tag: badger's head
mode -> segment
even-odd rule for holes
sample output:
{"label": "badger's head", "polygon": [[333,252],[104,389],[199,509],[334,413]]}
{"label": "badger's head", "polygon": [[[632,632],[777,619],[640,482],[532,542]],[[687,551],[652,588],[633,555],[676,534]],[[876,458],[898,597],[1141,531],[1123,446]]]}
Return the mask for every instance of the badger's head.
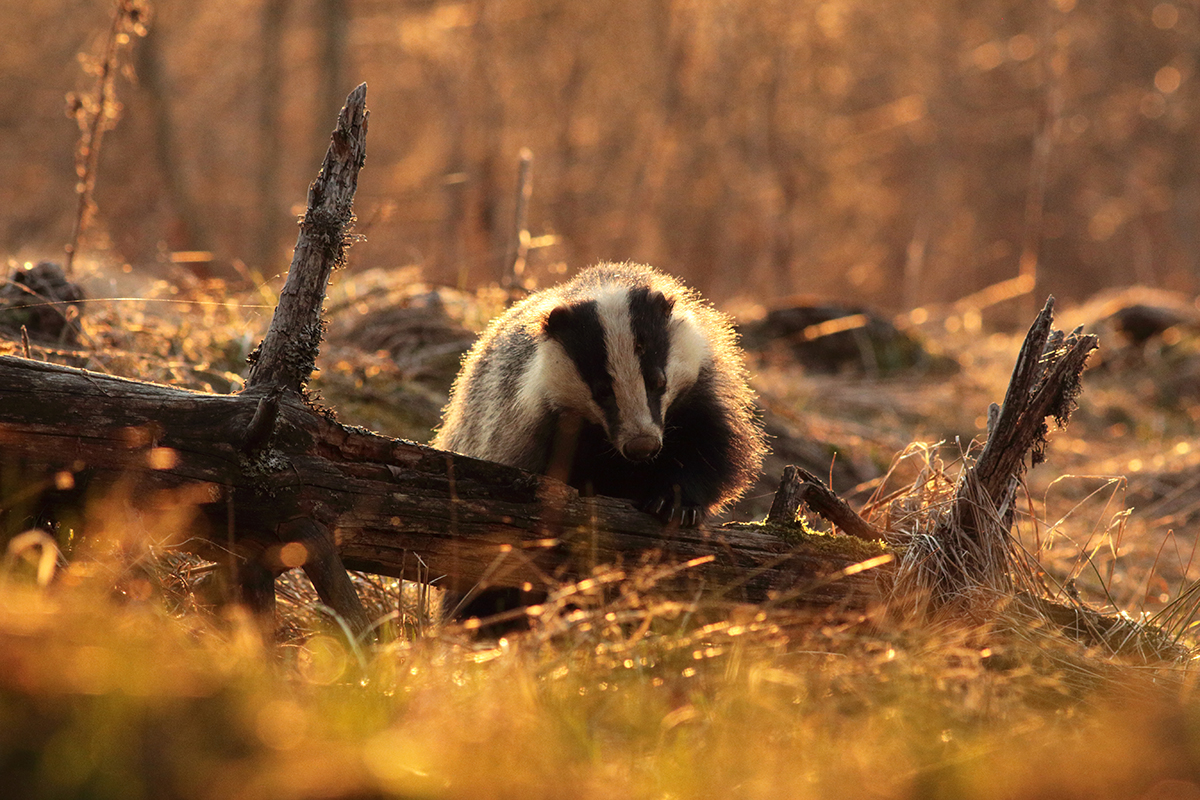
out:
{"label": "badger's head", "polygon": [[543,317],[537,370],[541,391],[556,409],[572,411],[604,428],[608,441],[625,457],[636,462],[653,458],[663,445],[664,418],[672,404],[695,383],[702,366],[710,357],[706,341],[695,320],[685,307],[678,308],[675,299],[651,287],[618,285],[603,290],[589,297],[555,305]]}

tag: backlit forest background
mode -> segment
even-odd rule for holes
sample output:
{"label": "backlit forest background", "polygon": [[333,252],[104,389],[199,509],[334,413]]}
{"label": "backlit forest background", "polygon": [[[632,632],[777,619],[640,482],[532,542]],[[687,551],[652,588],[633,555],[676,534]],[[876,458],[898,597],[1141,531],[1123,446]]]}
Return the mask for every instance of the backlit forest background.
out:
{"label": "backlit forest background", "polygon": [[[868,543],[870,557],[752,605],[736,582],[673,595],[667,576],[708,562],[669,563],[656,551],[570,584],[539,576],[556,601],[529,613],[529,630],[496,640],[439,612],[441,572],[415,582],[356,574],[373,630],[357,638],[294,568],[277,579],[275,617],[255,619],[229,600],[226,567],[185,553],[185,516],[213,511],[213,485],[187,484],[169,504],[122,481],[105,488],[82,460],[51,475],[27,463],[19,422],[32,405],[61,417],[33,434],[69,442],[49,377],[30,394],[0,393],[0,795],[25,798],[346,798],[692,798],[968,800],[1200,798],[1200,308],[1200,0],[5,0],[0,10],[0,375],[75,373],[48,360],[101,373],[219,394],[238,392],[283,286],[306,197],[346,94],[366,81],[370,122],[347,268],[332,275],[314,394],[348,425],[427,442],[466,347],[515,292],[498,291],[515,237],[521,151],[533,153],[526,276],[543,287],[599,260],[641,260],[679,276],[738,318],[771,451],[760,479],[733,514],[742,521],[764,517],[786,465],[806,466],[890,537],[884,562],[875,543],[783,525],[756,531],[782,554]],[[929,543],[956,557],[964,539],[937,539],[984,441],[1005,427],[989,409],[1004,398],[1025,330],[1050,293],[1057,297],[1055,326],[1100,337],[1082,383],[1056,384],[1055,414],[1076,403],[1069,430],[1055,430],[1004,511],[981,503],[1010,556],[996,581],[930,592],[947,603],[921,614],[927,583],[895,591],[886,576],[940,568]],[[809,594],[852,575],[880,581],[880,602],[808,606]],[[175,454],[149,425],[127,441],[156,444],[130,476],[173,467]],[[44,279],[78,234],[71,281]],[[256,471],[239,436],[228,444],[230,471]],[[1067,608],[1070,617],[1026,613],[1030,598]],[[35,514],[35,501],[80,500],[57,515]],[[1097,634],[1085,605],[1118,622]],[[497,539],[494,565],[520,550]]]}
{"label": "backlit forest background", "polygon": [[[122,58],[96,178],[96,219],[85,232],[80,255],[169,276],[172,260],[213,276],[276,275],[286,269],[301,203],[346,92],[362,80],[371,86],[371,144],[356,203],[362,241],[351,252],[354,267],[420,266],[430,281],[474,287],[497,279],[511,237],[519,148],[534,152],[530,270],[543,278],[606,258],[643,260],[682,276],[719,301],[808,293],[858,299],[891,311],[953,300],[1019,274],[1038,275],[1036,294],[1081,299],[1101,287],[1136,282],[1193,292],[1200,288],[1200,91],[1200,11],[1194,3],[1144,0],[942,2],[841,0],[468,0],[228,0],[200,3],[156,2]],[[113,4],[96,0],[31,0],[0,5],[0,250],[19,261],[58,256],[74,225],[76,117],[87,117]]]}

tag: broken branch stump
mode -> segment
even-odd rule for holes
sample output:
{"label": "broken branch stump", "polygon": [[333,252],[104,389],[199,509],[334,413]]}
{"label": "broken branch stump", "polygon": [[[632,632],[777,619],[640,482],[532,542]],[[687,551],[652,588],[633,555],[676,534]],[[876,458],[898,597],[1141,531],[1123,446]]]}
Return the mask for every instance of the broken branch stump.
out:
{"label": "broken branch stump", "polygon": [[989,517],[995,514],[1010,521],[1016,488],[1026,469],[1026,457],[1031,468],[1044,460],[1048,431],[1047,418],[1054,417],[1059,427],[1065,427],[1074,408],[1074,401],[1081,391],[1081,377],[1089,356],[1098,346],[1098,338],[1077,329],[1067,336],[1052,328],[1054,299],[1050,296],[1023,341],[1003,403],[998,413],[989,415],[988,438],[977,461],[965,474],[955,503],[955,518],[966,534],[977,536],[994,526]]}
{"label": "broken branch stump", "polygon": [[[301,223],[291,267],[266,336],[249,358],[252,364],[244,396],[262,396],[245,430],[230,440],[243,443],[242,456],[262,460],[276,431],[280,404],[287,395],[298,398],[315,368],[324,328],[322,310],[331,271],[344,262],[359,172],[365,162],[367,126],[366,83],[352,90],[341,110],[318,176],[309,187],[306,213]],[[356,636],[365,633],[370,624],[327,527],[307,516],[274,522],[274,528],[256,528],[253,539],[276,540],[304,548],[303,566],[322,600],[342,616]],[[234,564],[234,576],[242,601],[262,617],[274,614],[274,578],[291,564],[264,558],[264,551],[250,553],[243,547]]]}
{"label": "broken branch stump", "polygon": [[800,467],[786,466],[767,518],[768,522],[779,525],[794,525],[801,504],[804,504],[848,535],[867,540],[879,540],[887,538],[885,532],[879,530],[866,521],[814,474]]}
{"label": "broken branch stump", "polygon": [[299,393],[313,372],[323,331],[322,308],[329,279],[333,269],[343,263],[349,228],[353,221],[352,205],[359,172],[365,161],[368,113],[365,107],[367,84],[361,84],[347,96],[318,176],[309,187],[307,210],[301,223],[292,263],[269,329],[258,349],[251,356],[252,367],[247,383],[247,391],[278,386]]}

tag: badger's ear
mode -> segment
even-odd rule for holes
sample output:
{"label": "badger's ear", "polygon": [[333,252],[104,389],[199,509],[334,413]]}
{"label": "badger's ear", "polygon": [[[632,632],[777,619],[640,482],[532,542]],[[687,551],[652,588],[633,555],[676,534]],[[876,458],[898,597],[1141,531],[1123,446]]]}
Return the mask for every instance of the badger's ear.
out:
{"label": "badger's ear", "polygon": [[651,307],[666,317],[670,316],[674,306],[675,301],[675,297],[670,297],[659,291],[655,290],[650,293],[648,297],[648,301]]}
{"label": "badger's ear", "polygon": [[570,327],[573,313],[572,307],[568,305],[559,305],[552,309],[545,317],[543,321],[543,329],[546,335],[552,338],[557,338],[566,330]]}

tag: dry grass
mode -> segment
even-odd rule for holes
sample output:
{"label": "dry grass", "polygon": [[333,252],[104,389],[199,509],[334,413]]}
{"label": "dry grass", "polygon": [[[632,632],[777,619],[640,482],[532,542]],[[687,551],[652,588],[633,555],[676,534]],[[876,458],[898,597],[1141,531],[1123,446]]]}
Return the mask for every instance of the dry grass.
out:
{"label": "dry grass", "polygon": [[1186,675],[1178,668],[1136,669],[1105,660],[1045,631],[1025,627],[1018,633],[966,624],[902,627],[876,619],[845,619],[749,609],[708,609],[646,600],[551,620],[532,636],[485,646],[451,631],[354,649],[311,617],[305,638],[265,651],[246,619],[167,612],[157,599],[114,595],[103,580],[71,580],[76,567],[47,591],[9,582],[0,595],[0,638],[4,639],[0,697],[13,735],[0,740],[6,782],[23,796],[152,797],[613,797],[846,797],[912,797],[1132,797],[1166,777],[1193,777],[1187,721],[1195,716]]}

